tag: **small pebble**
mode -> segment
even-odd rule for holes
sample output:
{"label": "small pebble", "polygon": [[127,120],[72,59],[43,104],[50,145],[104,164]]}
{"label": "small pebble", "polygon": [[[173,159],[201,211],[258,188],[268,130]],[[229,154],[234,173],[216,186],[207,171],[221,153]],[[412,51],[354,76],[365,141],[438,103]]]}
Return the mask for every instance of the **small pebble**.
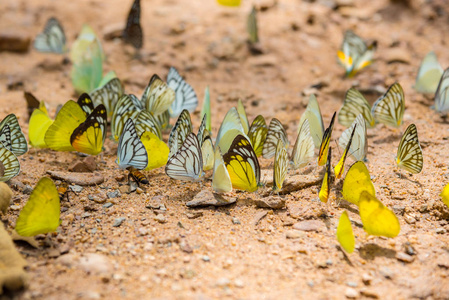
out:
{"label": "small pebble", "polygon": [[70,187],[70,188],[73,192],[78,193],[82,191],[83,189],[83,187],[78,185],[73,185],[71,186]]}
{"label": "small pebble", "polygon": [[234,286],[238,288],[242,288],[244,287],[244,283],[243,281],[239,279],[235,279],[234,282]]}
{"label": "small pebble", "polygon": [[106,193],[107,197],[110,198],[119,198],[121,196],[120,191],[116,190],[115,191],[109,192]]}
{"label": "small pebble", "polygon": [[145,236],[149,234],[149,233],[148,229],[144,227],[140,227],[138,230],[138,236]]}
{"label": "small pebble", "polygon": [[103,206],[103,208],[109,208],[113,206],[113,204],[109,202],[107,204],[106,202]]}
{"label": "small pebble", "polygon": [[414,257],[403,252],[400,252],[396,254],[396,259],[400,261],[410,263],[414,261]]}
{"label": "small pebble", "polygon": [[441,227],[438,228],[434,231],[438,234],[442,234],[446,233],[446,229]]}
{"label": "small pebble", "polygon": [[241,224],[240,220],[236,217],[233,217],[232,219],[232,223],[236,225],[237,225]]}
{"label": "small pebble", "polygon": [[119,217],[121,218],[116,218],[113,224],[113,227],[118,227],[127,219],[123,217]]}
{"label": "small pebble", "polygon": [[210,260],[209,256],[205,255],[203,257],[202,255],[202,260],[206,262],[210,262]]}
{"label": "small pebble", "polygon": [[353,287],[354,288],[358,286],[359,285],[355,282],[350,281],[350,282],[345,283],[350,287]]}
{"label": "small pebble", "polygon": [[358,291],[352,288],[348,287],[345,292],[345,296],[350,299],[354,299],[358,297],[359,295]]}
{"label": "small pebble", "polygon": [[362,275],[362,280],[365,285],[370,285],[373,278],[369,274],[365,273],[363,274]]}
{"label": "small pebble", "polygon": [[22,192],[25,194],[30,195],[33,190],[33,188],[29,185],[25,185],[25,187],[24,187]]}
{"label": "small pebble", "polygon": [[167,221],[164,215],[162,214],[157,214],[159,215],[155,216],[154,220],[155,220],[160,223],[166,223]]}
{"label": "small pebble", "polygon": [[186,215],[188,219],[193,219],[203,216],[203,212],[201,211],[193,211],[186,214]]}
{"label": "small pebble", "polygon": [[361,289],[360,292],[362,295],[368,298],[376,299],[380,298],[377,292],[373,290],[369,289]]}
{"label": "small pebble", "polygon": [[303,236],[302,232],[298,230],[288,230],[286,233],[286,238],[289,239],[295,239],[299,238]]}
{"label": "small pebble", "polygon": [[404,217],[405,221],[409,224],[413,224],[416,223],[416,219],[412,216],[408,214],[404,215]]}
{"label": "small pebble", "polygon": [[307,284],[309,287],[314,287],[314,282],[312,281],[308,281]]}

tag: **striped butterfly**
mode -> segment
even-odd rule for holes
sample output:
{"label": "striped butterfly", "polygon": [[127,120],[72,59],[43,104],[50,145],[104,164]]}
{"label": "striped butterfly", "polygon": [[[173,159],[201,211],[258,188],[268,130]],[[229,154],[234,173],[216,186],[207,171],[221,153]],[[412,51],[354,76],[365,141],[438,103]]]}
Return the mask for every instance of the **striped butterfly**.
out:
{"label": "striped butterfly", "polygon": [[251,44],[255,44],[259,42],[258,32],[257,19],[257,11],[255,7],[256,6],[253,6],[249,15],[248,14],[247,23],[247,29],[249,37],[249,41]]}
{"label": "striped butterfly", "polygon": [[343,154],[341,158],[337,164],[334,168],[335,177],[339,180],[344,172],[344,165],[352,143],[354,135],[355,132],[357,127],[357,122],[354,127],[350,127],[352,128],[351,136],[350,134],[349,140],[346,144]]}
{"label": "striped butterfly", "polygon": [[171,157],[169,159],[166,165],[165,170],[166,174],[171,178],[179,180],[190,181],[201,181],[204,177],[202,156],[200,144],[198,139],[196,135],[191,131],[186,138],[182,145],[176,153]]}
{"label": "striped butterfly", "polygon": [[225,165],[221,151],[218,145],[215,149],[214,158],[214,166],[212,183],[212,187],[215,193],[226,193],[232,191],[232,184],[229,173]]}
{"label": "striped butterfly", "polygon": [[405,108],[405,101],[403,89],[399,83],[395,83],[390,86],[386,93],[382,96],[373,104],[372,111],[375,121],[390,126],[397,128],[402,124],[403,120],[403,116]]}
{"label": "striped butterfly", "polygon": [[146,168],[148,164],[148,155],[146,150],[137,133],[132,119],[128,119],[125,123],[125,125],[119,140],[117,152],[117,158],[116,162],[121,169],[126,169],[130,167],[133,167],[138,170],[142,170]]}
{"label": "striped butterfly", "polygon": [[438,87],[438,83],[443,73],[443,69],[439,63],[436,54],[431,50],[424,58],[421,64],[417,75],[416,80],[414,87],[418,92],[425,93],[434,93]]}
{"label": "striped butterfly", "polygon": [[445,113],[449,111],[449,68],[447,68],[444,72],[439,82],[438,87],[435,94],[435,109],[436,111],[441,113]]}
{"label": "striped butterfly", "polygon": [[[20,164],[18,159],[14,153],[8,149],[7,148],[1,141],[0,144],[0,181],[3,182],[7,181],[14,177],[18,175],[20,171]],[[7,124],[5,127],[9,127]]]}
{"label": "striped butterfly", "polygon": [[[16,157],[22,155],[28,151],[28,145],[25,137],[18,122],[17,117],[13,114],[8,114],[0,123],[0,142],[2,142],[7,149],[13,152]],[[5,127],[8,126],[8,128]]]}
{"label": "striped butterfly", "polygon": [[248,141],[249,139],[245,133],[241,121],[238,111],[235,107],[231,107],[223,120],[218,132],[216,139],[215,145],[218,145],[222,151],[227,152],[230,147],[236,136],[243,135]]}
{"label": "striped butterfly", "polygon": [[331,163],[332,149],[330,146],[328,153],[326,166],[326,170],[323,178],[321,188],[319,194],[319,198],[322,202],[327,203],[328,201],[329,196],[330,192],[331,176],[332,167]]}
{"label": "striped butterfly", "polygon": [[177,117],[185,108],[191,113],[193,113],[198,105],[198,99],[196,94],[192,86],[187,83],[184,78],[180,76],[179,72],[174,67],[170,67],[169,72],[167,76],[167,84],[171,89],[175,91],[175,99],[170,108],[169,107],[170,117]]}
{"label": "striped butterfly", "polygon": [[209,132],[206,128],[207,117],[204,115],[201,123],[199,128],[197,136],[200,143],[203,161],[203,170],[206,171],[212,169],[214,164],[214,149],[212,140]]}
{"label": "striped butterfly", "polygon": [[170,149],[175,154],[179,148],[184,142],[188,135],[192,132],[193,128],[190,116],[191,115],[185,108],[179,116],[177,121],[173,127],[170,133],[168,141],[168,145]]}
{"label": "striped butterfly", "polygon": [[38,35],[35,39],[34,44],[34,48],[40,52],[50,52],[60,54],[64,54],[67,50],[66,41],[66,37],[62,26],[56,18],[52,17],[47,21],[45,26],[44,31]]}
{"label": "striped butterfly", "polygon": [[133,118],[133,121],[137,116],[141,109],[135,105],[137,104],[133,100],[133,98],[138,98],[133,95],[123,94],[118,101],[113,112],[111,120],[111,133],[114,140],[118,141],[123,129],[125,121],[129,118]]}
{"label": "striped butterfly", "polygon": [[320,109],[316,96],[312,94],[310,95],[308,104],[306,110],[301,117],[299,124],[298,130],[298,134],[303,123],[306,119],[309,121],[310,133],[314,142],[315,147],[318,148],[320,147],[322,139],[324,132],[324,126]]}
{"label": "striped butterfly", "polygon": [[161,130],[168,129],[170,124],[169,125],[170,117],[169,110],[167,109],[166,111],[158,115],[154,115],[154,116],[158,123],[161,129]]}
{"label": "striped butterfly", "polygon": [[240,190],[244,190],[249,192],[253,192],[257,190],[260,182],[260,166],[256,155],[248,139],[243,136],[244,135],[239,134],[234,139],[227,153],[222,156],[231,180],[233,188]]}
{"label": "striped butterfly", "polygon": [[[348,154],[353,157],[357,161],[362,161],[366,160],[366,158],[368,147],[366,127],[366,123],[364,118],[362,114],[359,114],[350,127],[343,132],[339,140],[339,145],[342,149],[346,149],[348,144],[351,143]],[[355,127],[355,132],[353,132]]]}
{"label": "striped butterfly", "polygon": [[268,130],[264,117],[262,115],[258,115],[253,121],[249,129],[248,136],[255,152],[256,156],[259,157],[262,155],[263,149],[264,144],[267,136]]}
{"label": "striped butterfly", "polygon": [[141,101],[145,103],[146,109],[150,111],[155,117],[163,113],[170,108],[170,107],[175,100],[175,94],[174,90],[169,87],[158,75],[154,74],[151,78],[149,84],[145,89]]}
{"label": "striped butterfly", "polygon": [[323,135],[322,142],[319,150],[318,161],[318,166],[321,166],[325,164],[329,148],[330,148],[330,142],[333,129],[336,112],[334,112],[329,126],[325,131]]}
{"label": "striped butterfly", "polygon": [[402,137],[398,148],[396,160],[397,165],[401,168],[414,174],[420,173],[423,167],[423,159],[422,150],[418,139],[418,135],[417,130],[415,124],[410,124],[407,128]]}
{"label": "striped butterfly", "polygon": [[87,93],[83,93],[78,99],[77,102],[78,104],[85,113],[87,115],[91,114],[94,109],[93,101]]}
{"label": "striped butterfly", "polygon": [[281,139],[279,139],[277,144],[274,162],[273,179],[273,191],[279,192],[282,189],[283,183],[287,174],[288,168],[288,162],[289,160],[287,151]]}
{"label": "striped butterfly", "polygon": [[341,48],[338,52],[338,56],[339,62],[345,69],[347,77],[352,77],[359,71],[372,63],[373,56],[377,46],[377,42],[374,42],[369,45],[366,44],[360,37],[350,30],[347,30],[345,34],[343,42]]}
{"label": "striped butterfly", "polygon": [[140,22],[141,7],[140,6],[140,0],[134,0],[133,4],[128,15],[127,22],[126,26],[122,33],[122,39],[127,43],[131,44],[134,48],[138,49],[142,48],[143,44],[143,35],[142,28]]}
{"label": "striped butterfly", "polygon": [[268,130],[266,139],[263,146],[263,152],[262,150],[263,157],[267,159],[271,158],[275,155],[278,139],[282,141],[285,148],[288,148],[289,144],[288,138],[285,130],[281,122],[277,118],[273,118],[270,123]]}
{"label": "striped butterfly", "polygon": [[162,140],[162,135],[159,123],[158,122],[149,111],[143,110],[138,113],[135,119],[135,127],[139,137],[141,137],[143,133],[148,131],[153,133],[154,134],[161,140]]}
{"label": "striped butterfly", "polygon": [[313,140],[310,133],[309,122],[307,118],[303,123],[300,129],[294,146],[290,161],[294,169],[301,168],[305,166],[313,159],[314,155],[314,145]]}
{"label": "striped butterfly", "polygon": [[104,85],[102,87],[98,88],[91,92],[89,94],[95,106],[102,104],[105,106],[107,113],[108,118],[112,117],[116,104],[124,93],[124,90],[121,81],[117,78],[113,78]]}
{"label": "striped butterfly", "polygon": [[341,125],[348,127],[352,124],[356,117],[360,114],[362,114],[366,122],[366,127],[371,128],[375,126],[375,121],[373,116],[371,112],[371,108],[368,102],[365,98],[359,91],[354,88],[350,88],[346,93],[343,105],[340,110],[338,114],[338,120]]}

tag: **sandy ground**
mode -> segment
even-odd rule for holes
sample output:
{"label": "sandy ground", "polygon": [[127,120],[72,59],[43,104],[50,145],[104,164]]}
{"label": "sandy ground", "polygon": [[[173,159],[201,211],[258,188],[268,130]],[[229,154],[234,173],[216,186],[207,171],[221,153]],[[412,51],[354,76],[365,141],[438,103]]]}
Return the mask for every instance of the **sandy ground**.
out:
{"label": "sandy ground", "polygon": [[[246,46],[246,17],[252,3],[246,0],[240,8],[219,7],[214,1],[142,0],[142,23],[145,38],[140,60],[134,59],[134,50],[116,40],[102,42],[107,58],[106,70],[115,70],[129,92],[140,95],[154,72],[165,77],[170,66],[176,66],[193,86],[202,102],[205,86],[210,85],[215,136],[225,112],[242,97],[250,121],[260,113],[268,120],[275,117],[283,121],[293,145],[298,122],[311,91],[317,94],[326,125],[342,102],[345,91],[354,85],[362,90],[385,89],[397,80],[403,86],[406,97],[404,123],[398,131],[380,125],[369,131],[368,165],[380,200],[397,213],[402,231],[395,239],[368,237],[362,228],[356,207],[341,200],[337,183],[331,197],[334,204],[327,206],[318,201],[317,185],[284,195],[287,207],[275,210],[258,208],[252,203],[263,196],[265,189],[253,194],[233,193],[238,203],[227,207],[190,209],[184,205],[199,192],[210,187],[210,181],[200,184],[175,182],[166,176],[163,168],[148,172],[150,185],[143,194],[122,194],[120,198],[107,199],[114,204],[109,208],[88,199],[88,195],[104,195],[119,188],[122,173],[114,164],[116,144],[108,139],[103,160],[96,158],[100,171],[107,180],[98,187],[88,187],[62,204],[61,223],[57,234],[50,235],[38,250],[21,243],[16,246],[29,262],[30,286],[26,291],[1,298],[32,299],[208,299],[212,298],[271,299],[339,299],[352,298],[409,299],[449,299],[449,209],[442,204],[438,195],[449,180],[447,143],[449,126],[431,108],[434,98],[420,95],[412,88],[421,59],[429,51],[434,49],[444,69],[449,65],[448,39],[449,11],[444,1],[411,1],[411,6],[387,1],[336,1],[354,5],[332,9],[333,1],[301,1],[279,0],[275,6],[271,1],[254,2],[265,9],[259,15],[261,45],[265,54],[252,57]],[[48,103],[53,113],[57,105],[75,97],[69,76],[70,65],[63,65],[61,56],[44,54],[31,50],[27,54],[0,53],[0,118],[16,112],[26,134],[28,130],[23,90],[30,91]],[[33,36],[41,31],[48,17],[55,16],[61,20],[71,45],[84,22],[90,24],[100,36],[110,27],[124,22],[131,1],[27,1],[3,0],[0,6],[0,28]],[[364,38],[378,41],[375,63],[352,79],[343,78],[343,70],[336,62],[336,53],[346,29],[352,29]],[[32,149],[20,158],[23,172],[15,180],[34,186],[47,170],[65,170],[77,158],[76,154]],[[416,123],[424,155],[424,170],[413,177],[397,170],[394,159],[401,134],[410,123]],[[345,207],[349,211],[356,237],[356,252],[346,256],[339,247],[335,235],[338,218]],[[305,220],[317,220],[320,224],[316,233],[293,230],[292,225]],[[18,213],[16,209],[1,218],[9,229],[13,229]],[[29,196],[15,190],[14,202],[20,209]],[[337,123],[332,138],[337,139],[345,128]],[[75,258],[88,254],[90,264],[83,265]],[[411,253],[412,262],[404,262],[399,259],[404,252]],[[260,160],[263,169],[270,169],[272,161]],[[191,116],[195,126],[199,125],[199,112]],[[126,218],[118,228],[112,226],[117,218]],[[167,211],[148,208],[150,204],[156,207],[163,203]],[[373,93],[367,96],[373,102],[379,94]],[[339,158],[339,151],[334,151],[334,161]],[[11,90],[7,86],[21,83]]]}

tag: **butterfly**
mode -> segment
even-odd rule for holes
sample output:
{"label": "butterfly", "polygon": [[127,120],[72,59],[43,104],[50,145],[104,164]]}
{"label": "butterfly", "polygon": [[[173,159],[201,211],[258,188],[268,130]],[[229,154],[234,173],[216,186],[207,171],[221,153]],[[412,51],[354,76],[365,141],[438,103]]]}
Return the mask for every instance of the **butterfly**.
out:
{"label": "butterfly", "polygon": [[278,139],[282,141],[285,148],[288,148],[289,144],[288,138],[285,130],[281,122],[277,118],[273,118],[270,123],[267,134],[266,139],[264,143],[262,153],[263,157],[267,159],[271,158],[275,155]]}
{"label": "butterfly", "polygon": [[58,192],[55,185],[51,179],[47,177],[41,178],[32,192],[26,204],[22,209],[16,222],[15,231],[22,236],[34,236],[39,234],[43,234],[56,231],[60,223],[60,200]]}
{"label": "butterfly", "polygon": [[400,230],[400,225],[398,219],[393,211],[384,206],[377,198],[368,192],[364,191],[360,194],[359,208],[359,212],[363,226],[364,230],[369,234],[374,236],[395,237],[399,234]]}
{"label": "butterfly", "polygon": [[249,138],[254,150],[257,157],[261,156],[263,152],[263,147],[267,136],[268,130],[264,117],[262,115],[258,115],[253,121],[249,129],[248,134],[248,138]]}
{"label": "butterfly", "polygon": [[418,92],[425,93],[434,93],[438,87],[438,83],[443,73],[443,69],[439,63],[436,54],[431,50],[424,58],[421,64],[417,75],[416,80],[414,87]]}
{"label": "butterfly", "polygon": [[230,176],[223,159],[220,148],[217,146],[214,153],[214,163],[213,172],[212,187],[215,193],[226,193],[232,191],[232,184]]}
{"label": "butterfly", "polygon": [[354,204],[358,205],[361,193],[365,191],[374,196],[375,196],[375,189],[370,176],[368,169],[363,161],[356,161],[349,169],[345,177],[343,184],[342,191],[342,195],[345,200]]}
{"label": "butterfly", "polygon": [[158,75],[154,74],[151,78],[148,85],[144,91],[141,101],[145,103],[146,109],[150,111],[154,116],[158,116],[168,110],[174,101],[176,96],[174,90],[172,89],[164,82],[161,79]]}
{"label": "butterfly", "polygon": [[443,73],[439,82],[438,85],[437,89],[435,93],[435,105],[434,107],[437,112],[443,113],[447,113],[449,110],[449,68],[447,68]]}
{"label": "butterfly", "polygon": [[40,109],[35,109],[32,114],[29,120],[29,126],[28,133],[29,141],[30,145],[36,148],[46,148],[47,146],[45,142],[45,134],[49,127],[53,124],[53,120],[49,117],[47,112]]}
{"label": "butterfly", "polygon": [[124,89],[121,81],[117,78],[113,78],[103,86],[89,93],[90,96],[95,106],[102,104],[106,107],[107,115],[109,119],[113,115],[114,110],[117,103],[124,93]]}
{"label": "butterfly", "polygon": [[98,48],[101,55],[101,60],[104,61],[105,57],[103,49],[100,40],[93,29],[93,28],[86,24],[83,24],[81,31],[78,35],[77,39],[72,43],[70,51],[70,58],[72,63],[76,63],[86,58],[83,57],[90,46],[91,47],[91,43],[95,43]]}
{"label": "butterfly", "polygon": [[217,0],[218,3],[224,6],[239,6],[241,2],[241,0]]}
{"label": "butterfly", "polygon": [[324,131],[324,126],[320,109],[316,96],[312,94],[310,95],[308,104],[306,110],[301,117],[299,124],[298,131],[299,132],[302,125],[306,118],[309,122],[310,133],[314,142],[315,148],[319,148],[321,144]]}
{"label": "butterfly", "polygon": [[198,105],[198,99],[196,94],[192,86],[187,83],[180,75],[178,71],[174,67],[170,67],[169,72],[167,78],[167,84],[171,89],[175,91],[175,99],[171,106],[169,110],[170,114],[170,117],[178,117],[182,110],[187,109],[191,113],[193,113]]}
{"label": "butterfly", "polygon": [[330,191],[331,177],[332,166],[331,163],[331,155],[332,149],[333,148],[329,147],[327,158],[326,169],[322,182],[321,188],[319,194],[319,198],[322,202],[327,203],[328,201]]}
{"label": "butterfly", "polygon": [[206,115],[204,115],[201,123],[199,128],[197,136],[200,143],[203,161],[203,170],[206,171],[212,169],[214,164],[214,149],[212,140],[209,132],[206,128],[206,123],[207,119]]}
{"label": "butterfly", "polygon": [[248,134],[249,128],[249,123],[244,106],[241,99],[239,99],[238,102],[237,109],[243,129],[245,134]]}
{"label": "butterfly", "polygon": [[371,113],[371,108],[368,102],[365,98],[359,91],[354,88],[350,88],[346,93],[345,98],[343,105],[338,114],[338,120],[340,124],[347,127],[351,125],[359,114],[362,114],[366,122],[366,126],[369,128],[375,127],[375,121],[373,116]]}
{"label": "butterfly", "polygon": [[288,168],[288,154],[282,140],[279,139],[277,144],[274,162],[273,177],[273,191],[277,191],[278,192],[282,189],[283,183],[287,174]]}
{"label": "butterfly", "polygon": [[175,154],[169,158],[165,168],[165,173],[171,178],[179,180],[190,181],[200,181],[204,178],[203,165],[202,155],[201,151],[201,147],[197,137],[193,132],[190,132],[181,146]]}
{"label": "butterfly", "polygon": [[211,113],[210,100],[210,96],[209,87],[207,86],[205,90],[204,101],[203,99],[203,104],[200,115],[202,119],[206,114],[206,128],[210,133],[211,131]]}
{"label": "butterfly", "polygon": [[248,139],[243,136],[244,135],[238,134],[234,139],[227,153],[223,154],[223,159],[229,174],[234,189],[243,190],[250,192],[257,191],[260,180],[260,166],[256,155]]}
{"label": "butterfly", "polygon": [[133,4],[128,15],[126,26],[122,33],[122,39],[127,43],[131,44],[134,48],[138,49],[142,48],[143,44],[143,35],[142,28],[140,22],[141,7],[140,6],[140,0],[134,0]]}
{"label": "butterfly", "polygon": [[51,17],[47,22],[44,28],[44,31],[38,35],[35,39],[34,44],[34,48],[40,52],[50,52],[60,54],[64,54],[67,50],[66,41],[66,37],[62,26],[56,18]]}
{"label": "butterfly", "polygon": [[294,145],[291,157],[290,162],[294,169],[301,168],[305,166],[313,159],[314,155],[314,146],[313,139],[310,133],[310,127],[308,119],[305,119],[298,133],[296,141]]}
{"label": "butterfly", "polygon": [[144,132],[151,132],[161,140],[162,140],[162,135],[159,122],[153,116],[151,113],[145,110],[143,110],[139,112],[135,118],[135,127],[138,134],[141,137]]}
{"label": "butterfly", "polygon": [[339,180],[344,172],[344,166],[348,153],[350,150],[351,145],[357,126],[357,124],[355,124],[355,125],[352,129],[351,136],[350,134],[349,140],[346,145],[345,149],[341,158],[337,164],[334,168],[335,177]]}
{"label": "butterfly", "polygon": [[331,137],[333,129],[336,112],[334,112],[329,126],[324,132],[318,156],[318,165],[321,166],[325,164],[326,162],[327,155],[330,144]]}
{"label": "butterfly", "polygon": [[443,189],[441,193],[440,192],[440,197],[441,197],[444,204],[449,208],[449,184],[447,184]]}
{"label": "butterfly", "polygon": [[343,42],[341,48],[337,53],[339,62],[345,69],[347,77],[352,77],[359,71],[364,68],[368,66],[372,63],[374,53],[377,47],[377,43],[374,42],[368,45],[357,35],[353,31],[348,30],[345,34]]}
{"label": "butterfly", "polygon": [[[111,133],[114,140],[118,141],[123,129],[124,125],[128,118],[132,118],[135,122],[135,120],[142,109],[136,105],[137,104],[133,101],[133,97],[138,98],[133,95],[123,94],[120,98],[115,106],[114,110],[112,114],[111,123]],[[141,101],[137,99],[138,103]],[[136,125],[137,128],[137,122]]]}
{"label": "butterfly", "polygon": [[142,170],[146,168],[148,164],[148,154],[146,149],[144,145],[137,134],[134,124],[133,119],[129,119],[125,122],[125,126],[119,139],[117,154],[118,158],[116,162],[121,169],[126,169],[132,167],[138,170]]}
{"label": "butterfly", "polygon": [[366,127],[366,123],[362,114],[359,114],[350,127],[343,132],[339,140],[339,146],[343,149],[348,148],[349,141],[352,140],[349,150],[347,154],[353,157],[356,161],[361,160],[365,160],[366,158],[368,146],[367,137]]}
{"label": "butterfly", "polygon": [[410,124],[407,128],[402,137],[399,145],[396,158],[396,162],[399,167],[413,174],[420,173],[423,167],[423,159],[422,150],[418,139],[418,135],[417,130],[415,124]]}
{"label": "butterfly", "polygon": [[[28,145],[25,137],[18,122],[17,117],[13,114],[8,114],[0,123],[0,142],[2,142],[7,149],[13,152],[16,157],[22,155],[28,151]],[[6,130],[6,126],[8,126],[8,130]]]}
{"label": "butterfly", "polygon": [[[147,166],[144,170],[150,170],[161,167],[165,165],[168,159],[169,155],[169,148],[166,143],[157,136],[151,131],[146,131],[141,135],[140,135],[140,139],[148,153],[148,162]],[[137,125],[135,129],[137,130]],[[139,135],[138,131],[137,134]]]}
{"label": "butterfly", "polygon": [[166,111],[158,115],[154,115],[154,116],[158,123],[161,130],[168,128],[169,124],[170,117],[169,110],[166,110]]}
{"label": "butterfly", "polygon": [[24,96],[27,102],[27,106],[28,118],[31,118],[31,116],[34,110],[39,109],[48,114],[45,105],[45,103],[38,100],[31,92],[26,92],[25,90],[24,95]]}
{"label": "butterfly", "polygon": [[347,253],[351,253],[354,251],[355,247],[355,240],[354,235],[349,217],[346,210],[340,216],[336,234],[339,242],[341,246]]}
{"label": "butterfly", "polygon": [[[20,164],[18,159],[14,153],[5,147],[5,146],[1,141],[0,143],[0,180],[1,182],[5,182],[18,175],[20,171]],[[9,130],[9,126],[5,125],[6,130]]]}
{"label": "butterfly", "polygon": [[84,93],[78,98],[77,103],[85,113],[87,115],[91,114],[94,109],[93,101],[87,93]]}
{"label": "butterfly", "polygon": [[249,37],[249,41],[251,44],[255,44],[259,42],[258,32],[257,17],[257,11],[255,7],[256,6],[253,6],[249,15],[248,14],[247,23],[247,29]]}
{"label": "butterfly", "polygon": [[[193,128],[191,120],[190,114],[188,110],[184,109],[179,116],[177,121],[173,127],[170,133],[168,141],[168,145],[173,154],[175,153],[184,142],[188,135],[192,132]],[[201,136],[202,139],[202,133]]]}
{"label": "butterfly", "polygon": [[55,121],[49,126],[45,134],[44,140],[47,146],[52,149],[58,151],[76,151],[92,155],[96,155],[101,152],[106,134],[106,128],[107,124],[106,115],[106,108],[102,105],[97,106],[91,114],[87,116],[80,106],[75,102],[70,100],[63,106],[56,117]]}
{"label": "butterfly", "polygon": [[232,107],[227,113],[223,120],[218,132],[216,139],[215,145],[218,145],[223,152],[226,153],[230,147],[236,136],[243,135],[249,142],[249,139],[244,131],[239,114],[236,108]]}
{"label": "butterfly", "polygon": [[389,87],[389,88],[385,94],[375,101],[372,108],[372,113],[376,121],[383,124],[397,128],[402,124],[405,107],[405,102],[403,89],[399,83],[396,83]]}

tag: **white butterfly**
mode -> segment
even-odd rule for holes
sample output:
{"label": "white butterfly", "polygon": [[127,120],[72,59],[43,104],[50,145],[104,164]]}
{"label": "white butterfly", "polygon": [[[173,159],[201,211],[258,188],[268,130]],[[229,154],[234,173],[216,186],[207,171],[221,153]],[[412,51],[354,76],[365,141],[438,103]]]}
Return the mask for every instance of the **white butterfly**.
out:
{"label": "white butterfly", "polygon": [[225,154],[229,149],[236,136],[243,135],[248,141],[250,140],[245,133],[241,121],[239,114],[236,108],[232,107],[227,113],[219,129],[216,140],[215,145],[218,145]]}
{"label": "white butterfly", "polygon": [[206,171],[212,169],[214,164],[214,149],[211,137],[209,132],[206,128],[207,117],[208,116],[204,115],[201,123],[199,128],[197,136],[200,143],[203,161],[203,170]]}
{"label": "white butterfly", "polygon": [[273,191],[277,191],[278,192],[282,189],[283,183],[287,174],[288,168],[288,154],[284,144],[283,145],[283,140],[279,139],[277,144],[274,163],[273,180]]}
{"label": "white butterfly", "polygon": [[278,142],[278,140],[281,140],[285,148],[288,148],[289,144],[288,138],[284,128],[281,122],[277,118],[273,118],[269,124],[267,136],[264,144],[262,153],[264,158],[268,159],[273,157],[275,154]]}
{"label": "white butterfly", "polygon": [[128,119],[125,123],[125,125],[119,140],[117,153],[118,159],[116,161],[121,169],[126,169],[130,167],[134,167],[135,169],[142,170],[146,168],[148,164],[148,155],[146,150],[137,133],[132,119]]}
{"label": "white butterfly", "polygon": [[[19,156],[27,152],[28,148],[27,142],[25,137],[18,122],[17,118],[14,114],[10,114],[4,118],[0,123],[0,142],[2,142],[7,149],[13,152],[15,156]],[[8,127],[6,130],[6,125]]]}
{"label": "white butterfly", "polygon": [[191,133],[193,128],[191,121],[190,114],[185,108],[179,116],[177,121],[173,127],[170,133],[168,141],[168,145],[171,152],[175,153],[184,142],[189,133]]}
{"label": "white butterfly", "polygon": [[66,43],[66,37],[63,28],[57,19],[52,17],[48,20],[46,24],[43,32],[38,35],[35,39],[34,44],[35,49],[41,52],[51,52],[55,53],[60,54],[67,52]]}
{"label": "white butterfly", "polygon": [[359,91],[354,88],[350,88],[346,93],[345,98],[343,105],[338,114],[338,119],[339,123],[346,127],[350,126],[355,119],[359,114],[362,114],[366,121],[368,127],[371,128],[375,126],[375,121],[373,116],[371,112],[371,108],[368,102],[365,98]]}
{"label": "white butterfly", "polygon": [[243,129],[245,134],[248,134],[249,130],[249,123],[244,106],[241,99],[239,99],[238,102],[237,109]]}
{"label": "white butterfly", "polygon": [[106,107],[107,113],[109,119],[111,117],[115,109],[117,103],[120,99],[124,93],[124,89],[121,81],[117,78],[113,78],[104,85],[100,87],[89,93],[90,96],[95,106],[102,104]]}
{"label": "white butterfly", "polygon": [[445,113],[449,111],[449,68],[447,68],[444,72],[439,82],[438,87],[435,94],[435,109],[436,111],[441,113]]}
{"label": "white butterfly", "polygon": [[20,165],[19,161],[12,151],[8,150],[3,143],[0,142],[0,160],[2,167],[2,171],[0,175],[0,181],[3,182],[7,181],[16,176],[17,176],[20,171]]}
{"label": "white butterfly", "polygon": [[182,145],[179,149],[168,161],[166,165],[165,171],[168,176],[174,179],[188,181],[201,181],[204,177],[202,156],[200,144],[196,135],[191,132],[187,137]]}
{"label": "white butterfly", "polygon": [[417,130],[415,124],[411,124],[407,128],[402,137],[398,148],[396,160],[398,166],[401,168],[414,174],[420,173],[423,167],[423,159],[422,150],[418,139],[418,135]]}
{"label": "white butterfly", "polygon": [[158,75],[154,74],[150,80],[148,85],[144,91],[141,101],[145,103],[146,109],[150,111],[155,117],[163,113],[170,108],[170,107],[175,100],[175,94],[174,90],[169,87]]}
{"label": "white butterfly", "polygon": [[357,126],[354,133],[351,144],[348,154],[354,158],[357,161],[361,160],[362,161],[366,159],[367,150],[368,148],[366,124],[363,114],[359,114],[354,121],[351,126],[344,131],[341,136],[339,140],[339,146],[343,149],[345,149],[351,137],[354,127]]}
{"label": "white butterfly", "polygon": [[232,191],[232,184],[229,173],[224,163],[223,157],[221,151],[219,147],[216,147],[214,155],[214,167],[212,183],[213,190],[218,193],[226,193]]}
{"label": "white butterfly", "polygon": [[439,63],[436,54],[431,50],[424,58],[421,64],[416,78],[416,82],[414,87],[418,92],[425,93],[434,93],[438,87],[438,83],[443,73],[443,69]]}
{"label": "white butterfly", "polygon": [[403,116],[405,108],[405,101],[403,89],[399,83],[395,83],[391,86],[390,86],[386,93],[378,99],[376,101],[373,105],[372,109],[372,113],[376,121],[383,124],[397,128],[402,124],[403,120]]}
{"label": "white butterfly", "polygon": [[168,86],[175,91],[175,99],[171,106],[169,110],[171,117],[177,117],[185,109],[192,113],[198,105],[198,99],[196,94],[192,87],[183,79],[175,68],[171,67],[168,74],[167,78],[167,82]]}
{"label": "white butterfly", "polygon": [[314,144],[310,132],[309,122],[307,118],[303,123],[299,131],[293,150],[291,157],[291,162],[294,169],[301,168],[305,166],[313,159],[314,155]]}
{"label": "white butterfly", "polygon": [[301,117],[298,129],[298,133],[303,123],[307,119],[309,122],[310,129],[310,133],[314,142],[315,147],[318,148],[321,146],[322,139],[324,132],[324,126],[320,109],[316,96],[312,94],[310,95],[308,104],[306,110]]}

